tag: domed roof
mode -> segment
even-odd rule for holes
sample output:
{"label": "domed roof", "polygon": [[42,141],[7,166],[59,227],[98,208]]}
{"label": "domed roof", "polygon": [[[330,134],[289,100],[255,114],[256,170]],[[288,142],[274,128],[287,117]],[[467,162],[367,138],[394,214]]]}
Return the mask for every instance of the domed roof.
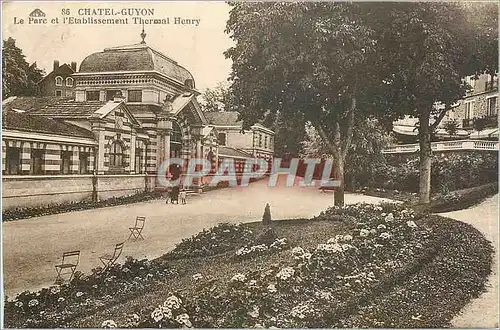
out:
{"label": "domed roof", "polygon": [[185,85],[187,84],[187,80],[190,80],[191,87],[194,88],[194,79],[190,72],[175,61],[148,46],[145,42],[132,45],[107,48],[102,52],[93,53],[85,58],[81,63],[79,73],[115,72],[132,71],[157,71]]}

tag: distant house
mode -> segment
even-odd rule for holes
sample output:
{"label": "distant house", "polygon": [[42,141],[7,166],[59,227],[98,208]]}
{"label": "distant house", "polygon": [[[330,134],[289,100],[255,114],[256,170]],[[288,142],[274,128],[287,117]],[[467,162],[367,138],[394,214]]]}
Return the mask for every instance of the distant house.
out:
{"label": "distant house", "polygon": [[254,157],[264,159],[269,162],[272,162],[274,153],[274,138],[275,132],[258,123],[254,125],[247,132],[242,132],[242,122],[238,120],[238,112],[222,111],[220,112],[205,112],[205,116],[210,124],[218,131],[218,142],[219,146],[228,146],[241,152],[252,155]]}
{"label": "distant house", "polygon": [[37,83],[38,87],[39,95],[42,96],[69,97],[74,97],[75,93],[75,84],[74,79],[72,76],[77,70],[76,66],[77,66],[76,62],[72,62],[70,65],[66,64],[59,65],[59,61],[55,60],[53,66],[53,71],[51,72],[41,80]]}
{"label": "distant house", "polygon": [[[464,139],[468,138],[475,139],[498,139],[498,77],[484,74],[475,79],[472,77],[467,77],[465,81],[471,86],[465,97],[452,106],[452,108],[444,117],[438,126],[436,133],[436,139]],[[400,142],[407,143],[412,143],[417,141],[418,130],[417,129],[418,119],[407,116],[406,118],[393,123],[393,131]],[[457,123],[457,132],[451,137],[444,127],[449,121],[453,121]],[[480,129],[474,122],[481,121]],[[443,105],[434,105],[437,107],[443,107]]]}
{"label": "distant house", "polygon": [[449,113],[447,117],[444,118],[444,121],[452,119],[456,119],[460,127],[473,132],[474,126],[474,120],[482,119],[485,130],[488,129],[493,129],[498,127],[498,76],[493,76],[484,74],[475,80],[471,76],[466,79],[467,83],[472,87],[467,93],[464,99],[460,101],[459,105],[454,111]]}

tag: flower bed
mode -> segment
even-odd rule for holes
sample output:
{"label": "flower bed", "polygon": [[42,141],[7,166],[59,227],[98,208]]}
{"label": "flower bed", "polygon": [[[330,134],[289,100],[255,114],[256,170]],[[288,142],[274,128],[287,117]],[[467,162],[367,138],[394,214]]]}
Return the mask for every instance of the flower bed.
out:
{"label": "flower bed", "polygon": [[243,244],[251,241],[254,237],[254,233],[244,226],[225,223],[223,223],[209,229],[206,229],[190,238],[184,239],[170,252],[165,255],[168,259],[175,259],[210,256],[226,252],[235,249]]}
{"label": "flower bed", "polygon": [[243,260],[250,259],[255,257],[277,252],[282,251],[289,248],[289,244],[286,238],[281,238],[275,240],[269,244],[264,243],[256,245],[249,245],[239,248],[235,253],[233,257],[234,260]]}
{"label": "flower bed", "polygon": [[136,260],[129,257],[123,265],[116,265],[103,272],[101,268],[97,268],[88,276],[78,272],[75,277],[70,283],[43,289],[37,292],[24,292],[15,297],[13,301],[6,300],[4,305],[5,327],[28,328],[51,328],[68,326],[72,320],[80,316],[90,313],[97,308],[103,307],[142,292],[153,284],[166,279],[174,273],[172,269],[159,263],[146,260]]}
{"label": "flower bed", "polygon": [[10,221],[46,215],[56,214],[74,211],[78,211],[97,208],[121,205],[142,202],[159,198],[161,197],[161,193],[148,193],[144,192],[128,196],[116,197],[97,202],[91,201],[86,201],[70,202],[58,204],[52,204],[44,206],[34,207],[15,208],[2,211],[2,221]]}
{"label": "flower bed", "polygon": [[[402,205],[388,204],[375,205],[359,204],[340,208],[330,208],[311,221],[275,221],[273,226],[277,236],[285,238],[293,249],[228,263],[227,254],[214,255],[229,248],[211,244],[218,238],[225,235],[233,243],[232,254],[242,245],[237,236],[260,243],[245,226],[221,225],[201,233],[186,241],[168,263],[175,266],[176,276],[157,276],[150,269],[172,269],[159,263],[126,267],[135,275],[122,275],[123,268],[115,278],[106,275],[98,285],[111,285],[109,290],[102,290],[112,299],[106,300],[90,293],[94,282],[84,279],[81,286],[77,280],[68,291],[55,296],[51,303],[36,296],[24,296],[6,306],[6,326],[55,327],[69,326],[100,327],[190,327],[205,328],[226,327],[239,328],[258,327],[317,328],[354,326],[359,327],[442,326],[472,297],[476,296],[483,290],[485,281],[491,267],[491,247],[481,234],[469,226],[441,217],[418,214]],[[147,295],[142,295],[143,290],[130,289],[121,301],[123,283],[133,283],[138,277],[146,281],[149,273],[153,273]],[[16,309],[15,302],[21,301],[29,306],[32,299],[36,299],[45,307],[31,306],[29,315]],[[214,256],[205,262],[201,259],[189,259],[200,252]],[[72,304],[59,308],[53,300],[62,297]],[[200,249],[201,244],[193,238],[198,238],[210,248]],[[88,307],[78,300],[89,297]],[[182,250],[186,259],[178,259]],[[142,266],[146,272],[136,275]],[[97,303],[105,302],[106,306],[96,307]],[[191,242],[196,248],[191,250]]]}
{"label": "flower bed", "polygon": [[495,183],[487,184],[476,187],[460,190],[444,194],[439,194],[433,197],[429,206],[428,207],[428,212],[449,212],[468,208],[478,204],[485,199],[498,193],[498,184]]}

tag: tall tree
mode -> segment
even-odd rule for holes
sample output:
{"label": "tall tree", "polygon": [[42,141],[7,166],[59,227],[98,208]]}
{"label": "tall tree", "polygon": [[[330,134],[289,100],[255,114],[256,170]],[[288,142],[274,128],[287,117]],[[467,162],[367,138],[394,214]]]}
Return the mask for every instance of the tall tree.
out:
{"label": "tall tree", "polygon": [[[346,187],[352,190],[357,182],[362,182],[370,178],[373,174],[375,168],[385,162],[382,150],[388,146],[392,140],[391,136],[379,121],[375,119],[363,118],[358,116],[355,121],[353,132],[353,139],[346,158]],[[305,157],[322,159],[331,157],[330,151],[325,145],[313,127],[308,126],[307,131],[307,137],[301,144],[301,155]]]}
{"label": "tall tree", "polygon": [[217,112],[230,110],[231,104],[232,99],[229,90],[228,85],[223,83],[219,83],[213,88],[207,88],[202,95],[202,107],[203,111],[208,112]]}
{"label": "tall tree", "polygon": [[[364,19],[370,14],[360,3],[340,3],[314,2],[310,3],[233,3],[226,29],[236,44],[225,53],[233,61],[231,77],[232,83],[231,88],[245,127],[251,126],[256,121],[275,116],[278,112],[284,118],[298,118],[311,123],[334,158],[336,176],[343,184],[345,160],[352,141],[355,114],[361,112],[372,112],[374,106],[372,90],[380,85],[380,71],[374,64],[374,58],[376,42],[373,38],[373,32]],[[344,205],[344,185],[335,192],[335,205]]]}
{"label": "tall tree", "polygon": [[[464,80],[466,76],[479,74],[484,72],[495,73],[498,69],[498,6],[480,4],[475,8],[471,2],[467,7],[457,3],[427,3],[382,3],[376,10],[379,17],[377,31],[380,50],[380,66],[387,66],[387,71],[393,73],[387,79],[387,98],[392,101],[392,110],[419,118],[420,169],[419,197],[421,203],[428,203],[430,199],[431,149],[431,135],[454,103],[464,97],[468,87]],[[492,18],[486,23],[470,13]],[[436,104],[445,105],[437,108]],[[497,12],[491,16],[490,12]]]}
{"label": "tall tree", "polygon": [[2,97],[6,98],[10,96],[31,96],[36,94],[36,83],[42,79],[44,74],[43,70],[37,68],[36,62],[30,65],[26,60],[22,50],[15,45],[15,39],[9,37],[8,39],[3,41],[2,73]]}

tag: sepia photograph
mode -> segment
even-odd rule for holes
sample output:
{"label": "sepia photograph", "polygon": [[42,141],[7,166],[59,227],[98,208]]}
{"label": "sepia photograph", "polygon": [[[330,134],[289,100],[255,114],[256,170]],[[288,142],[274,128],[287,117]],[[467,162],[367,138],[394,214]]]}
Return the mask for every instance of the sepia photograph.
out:
{"label": "sepia photograph", "polygon": [[161,1],[139,2],[115,1],[3,1],[2,6],[2,157],[1,296],[0,324],[1,328],[268,328],[499,328],[499,195],[498,46],[499,4],[495,1],[418,2],[300,1]]}

